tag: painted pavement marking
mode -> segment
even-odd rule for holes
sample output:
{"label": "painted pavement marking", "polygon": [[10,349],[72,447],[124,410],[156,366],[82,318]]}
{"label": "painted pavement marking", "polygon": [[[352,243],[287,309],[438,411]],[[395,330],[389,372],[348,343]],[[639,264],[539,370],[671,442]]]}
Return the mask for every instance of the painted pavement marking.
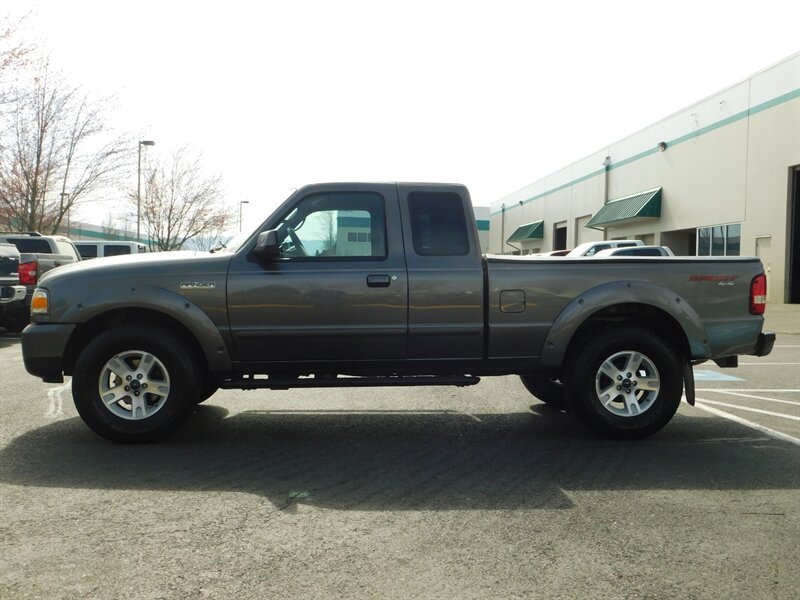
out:
{"label": "painted pavement marking", "polygon": [[702,390],[705,391],[712,391],[717,392],[728,395],[772,402],[791,405],[800,406],[800,402],[796,401],[778,399],[759,396],[749,394],[741,393],[737,391],[719,390]]}
{"label": "painted pavement marking", "polygon": [[750,412],[783,418],[796,421],[800,421],[800,417],[792,415],[788,415],[783,413],[779,413],[738,405],[698,398],[697,402],[730,408]]}
{"label": "painted pavement marking", "polygon": [[800,447],[800,439],[781,432],[777,431],[735,415],[728,413],[710,406],[704,405],[698,402],[695,407],[723,418],[727,419],[745,426],[765,434],[775,439],[788,442]]}

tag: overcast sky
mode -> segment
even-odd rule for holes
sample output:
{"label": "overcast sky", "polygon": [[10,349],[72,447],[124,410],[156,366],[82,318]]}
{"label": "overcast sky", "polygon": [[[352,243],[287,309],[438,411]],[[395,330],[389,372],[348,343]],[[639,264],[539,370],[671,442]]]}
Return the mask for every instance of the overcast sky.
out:
{"label": "overcast sky", "polygon": [[230,204],[246,199],[245,221],[258,222],[297,186],[322,181],[447,181],[467,184],[475,204],[483,206],[746,77],[800,50],[800,1],[538,2],[395,2],[75,1],[65,0],[42,2],[3,0],[0,9],[16,15],[33,10],[26,28],[70,80],[99,95],[115,95],[114,125],[157,143],[146,152],[167,153],[184,144],[203,154],[207,169],[221,174]]}

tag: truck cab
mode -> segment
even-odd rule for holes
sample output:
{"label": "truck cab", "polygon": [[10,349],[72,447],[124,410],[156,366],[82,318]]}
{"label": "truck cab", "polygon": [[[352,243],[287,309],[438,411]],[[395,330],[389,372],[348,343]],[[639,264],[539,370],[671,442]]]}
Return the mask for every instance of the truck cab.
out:
{"label": "truck cab", "polygon": [[251,251],[239,252],[232,260],[228,276],[228,311],[231,335],[238,354],[248,362],[355,361],[439,360],[443,359],[476,360],[482,357],[484,312],[483,269],[468,189],[459,185],[403,184],[329,184],[301,188],[264,224]]}

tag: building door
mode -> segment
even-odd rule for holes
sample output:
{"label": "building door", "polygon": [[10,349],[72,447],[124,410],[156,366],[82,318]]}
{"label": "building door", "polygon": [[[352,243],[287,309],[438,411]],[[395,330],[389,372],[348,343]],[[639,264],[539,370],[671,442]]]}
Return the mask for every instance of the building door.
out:
{"label": "building door", "polygon": [[761,261],[765,272],[767,276],[767,288],[768,300],[772,301],[775,296],[775,291],[771,289],[771,282],[770,278],[772,259],[771,236],[756,237],[756,255]]}
{"label": "building door", "polygon": [[563,222],[554,224],[553,250],[562,250],[567,249],[567,226],[566,222]]}

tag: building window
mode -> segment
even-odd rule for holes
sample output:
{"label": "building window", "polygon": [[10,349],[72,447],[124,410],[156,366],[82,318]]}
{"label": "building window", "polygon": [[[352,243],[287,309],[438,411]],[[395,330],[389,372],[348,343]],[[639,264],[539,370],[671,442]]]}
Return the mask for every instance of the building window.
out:
{"label": "building window", "polygon": [[372,242],[371,233],[365,232],[347,232],[347,241],[356,243],[363,242]]}
{"label": "building window", "polygon": [[740,250],[741,224],[732,224],[709,227],[697,228],[697,256],[740,256]]}

